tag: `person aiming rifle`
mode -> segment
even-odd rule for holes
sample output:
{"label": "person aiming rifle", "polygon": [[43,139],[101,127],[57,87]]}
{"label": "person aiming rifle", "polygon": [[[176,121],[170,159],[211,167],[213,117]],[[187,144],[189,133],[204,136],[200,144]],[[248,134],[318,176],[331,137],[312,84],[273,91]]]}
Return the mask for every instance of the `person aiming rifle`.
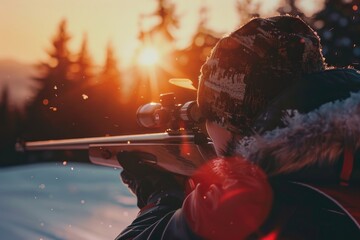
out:
{"label": "person aiming rifle", "polygon": [[318,35],[301,18],[289,16],[276,16],[268,18],[255,18],[219,41],[202,67],[199,82],[197,102],[218,156],[204,164],[190,177],[182,177],[141,164],[142,156],[133,152],[118,153],[118,158],[122,167],[121,178],[135,194],[140,211],[136,219],[115,239],[315,239],[360,239],[359,221],[360,207],[359,169],[360,165],[360,74],[356,70],[348,68],[343,69],[329,68],[324,60]]}

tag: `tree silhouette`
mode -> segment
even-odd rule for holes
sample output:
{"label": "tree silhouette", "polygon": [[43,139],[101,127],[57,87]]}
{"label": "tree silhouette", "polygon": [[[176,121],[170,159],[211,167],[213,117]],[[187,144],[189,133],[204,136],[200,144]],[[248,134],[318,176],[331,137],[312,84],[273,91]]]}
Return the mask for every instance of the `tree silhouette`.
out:
{"label": "tree silhouette", "polygon": [[115,55],[113,46],[109,43],[106,49],[106,55],[105,62],[99,77],[100,83],[108,84],[109,88],[120,90],[121,86],[122,86],[121,73],[118,67],[118,61]]}
{"label": "tree silhouette", "polygon": [[0,142],[0,166],[11,165],[22,163],[24,159],[19,158],[19,153],[15,152],[15,144],[19,135],[22,130],[23,124],[23,117],[17,109],[11,107],[9,101],[9,89],[7,85],[5,85],[2,90],[0,102],[0,137],[1,135]]}
{"label": "tree silhouette", "polygon": [[88,50],[88,41],[87,34],[84,34],[80,50],[76,60],[72,65],[71,69],[72,75],[72,79],[76,82],[77,82],[81,84],[87,84],[94,77],[92,60]]}
{"label": "tree silhouette", "polygon": [[178,28],[178,24],[179,22],[177,17],[175,14],[175,5],[167,0],[158,0],[158,7],[153,14],[145,15],[140,16],[140,24],[145,20],[151,18],[159,18],[159,23],[155,25],[149,30],[144,30],[140,25],[140,29],[139,39],[143,42],[151,41],[154,44],[161,44],[164,40],[168,44],[174,40],[173,31]]}
{"label": "tree silhouette", "polygon": [[66,109],[64,103],[64,97],[71,88],[71,76],[70,72],[71,68],[70,52],[68,48],[68,43],[71,37],[67,31],[67,23],[65,19],[60,22],[60,23],[56,34],[52,41],[52,48],[48,52],[48,60],[39,64],[38,69],[42,76],[34,78],[38,82],[41,87],[38,93],[28,108],[29,122],[28,130],[29,134],[35,138],[40,139],[56,138],[63,137],[68,134],[64,131],[66,128],[62,122],[63,118],[66,114]]}
{"label": "tree silhouette", "polygon": [[[86,90],[89,94],[87,114],[86,113],[87,119],[85,124],[89,126],[90,131],[87,132],[90,133],[94,136],[99,136],[121,134],[129,131],[129,127],[131,124],[128,119],[130,114],[126,114],[126,106],[121,102],[123,92],[122,85],[123,87],[122,75],[118,67],[118,62],[115,56],[114,50],[111,44],[108,44],[106,51],[106,58],[102,69],[96,79],[95,83]],[[135,118],[133,121],[135,126]]]}
{"label": "tree silhouette", "polygon": [[93,61],[88,49],[88,44],[87,35],[84,33],[80,49],[74,60],[71,64],[69,70],[69,78],[70,88],[65,92],[61,98],[64,108],[60,115],[61,122],[60,123],[65,134],[63,132],[63,137],[83,137],[91,135],[91,128],[88,127],[87,123],[89,116],[89,112],[92,108],[88,101],[89,97],[89,87],[92,86],[95,75],[93,72]]}
{"label": "tree silhouette", "polygon": [[7,123],[8,114],[10,110],[9,109],[9,104],[8,97],[9,99],[8,89],[7,85],[5,85],[2,90],[0,106],[0,125],[2,130],[6,128],[5,127]]}
{"label": "tree silhouette", "polygon": [[[0,156],[4,154],[8,154],[9,148],[8,150],[9,144],[13,143],[14,144],[15,143],[10,140],[9,142],[9,137],[13,137],[12,133],[11,135],[11,130],[12,126],[10,126],[10,121],[11,123],[10,116],[11,114],[9,106],[8,96],[8,87],[5,85],[2,90],[0,106],[0,135],[4,137],[0,137],[0,153],[2,153]],[[1,165],[5,164],[2,161]],[[1,161],[3,158],[0,159]],[[2,160],[5,161],[6,159]]]}
{"label": "tree silhouette", "polygon": [[44,62],[39,65],[40,71],[44,73],[43,77],[37,79],[43,87],[39,94],[39,98],[41,96],[45,98],[39,100],[48,99],[49,103],[55,107],[60,107],[61,103],[53,104],[49,101],[51,100],[55,101],[69,88],[70,82],[70,69],[71,63],[70,56],[70,52],[68,48],[68,43],[71,37],[67,31],[67,24],[66,20],[62,20],[59,25],[58,32],[53,39],[52,44],[53,49],[48,52],[49,58],[48,62]]}

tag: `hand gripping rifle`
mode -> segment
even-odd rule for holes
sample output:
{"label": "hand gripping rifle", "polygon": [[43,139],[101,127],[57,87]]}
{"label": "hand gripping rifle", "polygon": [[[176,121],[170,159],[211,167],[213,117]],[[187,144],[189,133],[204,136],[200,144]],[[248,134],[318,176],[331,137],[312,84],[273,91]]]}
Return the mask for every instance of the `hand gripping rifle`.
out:
{"label": "hand gripping rifle", "polygon": [[114,167],[121,167],[118,160],[122,152],[135,152],[141,156],[142,163],[152,165],[157,168],[177,174],[190,176],[196,168],[207,160],[215,157],[215,153],[211,140],[195,126],[200,120],[200,115],[195,101],[190,101],[183,104],[175,104],[175,98],[173,93],[160,94],[160,103],[149,103],[139,107],[136,114],[138,122],[141,126],[149,128],[157,128],[166,126],[169,129],[164,132],[158,133],[127,135],[104,137],[82,138],[23,142],[15,144],[17,151],[50,150],[88,150],[90,161],[95,164]]}

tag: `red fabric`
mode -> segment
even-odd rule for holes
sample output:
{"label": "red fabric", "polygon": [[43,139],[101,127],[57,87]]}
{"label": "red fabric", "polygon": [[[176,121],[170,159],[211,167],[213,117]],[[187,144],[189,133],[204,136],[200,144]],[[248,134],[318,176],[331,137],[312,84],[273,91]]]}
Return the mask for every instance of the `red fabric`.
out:
{"label": "red fabric", "polygon": [[190,227],[197,234],[207,239],[225,239],[229,240],[236,239],[243,239],[259,228],[266,218],[271,208],[273,194],[266,176],[261,169],[245,160],[235,157],[223,159],[216,159],[207,163],[198,170],[193,176],[190,182],[189,189],[190,193],[184,202],[183,210]]}
{"label": "red fabric", "polygon": [[350,180],[353,169],[354,155],[354,153],[351,148],[347,147],[344,152],[344,160],[342,168],[340,177],[342,186],[343,185],[348,185]]}

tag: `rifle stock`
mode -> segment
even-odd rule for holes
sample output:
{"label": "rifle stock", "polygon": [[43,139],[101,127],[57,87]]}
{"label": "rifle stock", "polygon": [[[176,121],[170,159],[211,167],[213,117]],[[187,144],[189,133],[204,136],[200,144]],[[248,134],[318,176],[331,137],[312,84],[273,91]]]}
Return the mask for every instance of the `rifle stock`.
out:
{"label": "rifle stock", "polygon": [[24,142],[15,144],[17,151],[32,151],[55,150],[89,150],[89,158],[92,163],[105,166],[116,167],[121,167],[118,161],[121,152],[128,151],[141,153],[144,164],[150,164],[158,168],[174,173],[188,176],[192,174],[195,169],[200,165],[215,156],[215,152],[213,148],[212,142],[201,133],[190,134],[178,132],[174,133],[165,132],[160,133],[128,135],[105,137],[84,138],[53,140]]}

